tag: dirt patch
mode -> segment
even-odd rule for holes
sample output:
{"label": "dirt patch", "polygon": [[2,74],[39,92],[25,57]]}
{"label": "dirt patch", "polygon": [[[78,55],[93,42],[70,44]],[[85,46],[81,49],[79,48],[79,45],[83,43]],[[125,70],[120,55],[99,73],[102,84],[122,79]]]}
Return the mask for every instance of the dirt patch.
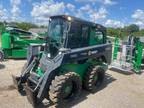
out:
{"label": "dirt patch", "polygon": [[[106,76],[105,81],[102,87],[97,92],[92,94],[86,91],[82,91],[81,95],[79,99],[75,100],[67,105],[68,107],[65,106],[65,108],[144,108],[144,73],[140,75],[133,74],[129,74],[121,72],[108,70]],[[24,96],[20,95],[13,85],[13,81],[11,75],[11,74],[15,75],[20,74],[20,71],[24,65],[25,61],[26,60],[9,60],[2,63],[5,65],[5,68],[0,69],[0,108],[32,108],[31,104],[29,104],[29,103],[26,96]],[[47,103],[43,102],[45,104],[38,107],[41,108],[50,108]]]}
{"label": "dirt patch", "polygon": [[8,86],[0,87],[0,91],[8,91],[15,90],[16,89],[14,85],[10,85]]}
{"label": "dirt patch", "polygon": [[0,69],[6,68],[5,67],[5,65],[1,64],[0,65]]}

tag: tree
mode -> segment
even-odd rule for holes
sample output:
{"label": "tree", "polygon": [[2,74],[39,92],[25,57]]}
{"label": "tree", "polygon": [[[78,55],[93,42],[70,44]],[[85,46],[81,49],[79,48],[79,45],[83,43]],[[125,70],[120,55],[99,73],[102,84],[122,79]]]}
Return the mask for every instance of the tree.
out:
{"label": "tree", "polygon": [[121,28],[107,28],[107,35],[109,36],[111,36],[116,37],[114,36],[122,37],[123,33],[123,32]]}
{"label": "tree", "polygon": [[134,24],[132,24],[130,25],[125,27],[124,30],[129,34],[131,34],[135,32],[139,32],[140,29],[138,25]]}
{"label": "tree", "polygon": [[19,27],[17,28],[20,28],[24,30],[29,30],[31,28],[37,28],[38,26],[34,24],[30,23],[22,22],[21,23],[17,23],[15,24]]}

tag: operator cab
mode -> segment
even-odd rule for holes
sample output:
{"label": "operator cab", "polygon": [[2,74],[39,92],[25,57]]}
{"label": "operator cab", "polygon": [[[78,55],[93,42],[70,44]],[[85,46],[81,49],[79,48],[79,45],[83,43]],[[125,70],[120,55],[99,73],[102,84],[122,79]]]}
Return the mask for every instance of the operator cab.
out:
{"label": "operator cab", "polygon": [[66,51],[67,50],[71,50],[73,49],[86,47],[96,45],[102,44],[106,43],[106,28],[102,26],[101,25],[86,21],[83,20],[78,18],[66,15],[61,15],[57,16],[54,16],[50,17],[48,30],[47,45],[46,43],[45,53],[47,53],[49,58],[54,58],[62,49]]}

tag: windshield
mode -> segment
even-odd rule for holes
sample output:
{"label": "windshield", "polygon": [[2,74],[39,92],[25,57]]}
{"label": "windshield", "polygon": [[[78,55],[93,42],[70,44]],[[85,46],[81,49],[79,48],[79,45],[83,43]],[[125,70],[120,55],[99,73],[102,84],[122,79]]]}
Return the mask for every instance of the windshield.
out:
{"label": "windshield", "polygon": [[66,34],[65,34],[68,29],[68,24],[66,20],[59,18],[54,18],[56,19],[51,19],[50,24],[49,22],[48,35],[48,39],[46,49],[47,53],[50,53],[50,58],[52,58],[56,56],[59,50],[62,46],[64,43],[65,38]]}
{"label": "windshield", "polygon": [[56,18],[58,19],[52,19],[49,24],[48,35],[52,42],[53,41],[57,41],[58,43],[62,43],[62,40],[64,32],[66,31],[68,26],[67,25],[66,21],[65,21],[62,19]]}

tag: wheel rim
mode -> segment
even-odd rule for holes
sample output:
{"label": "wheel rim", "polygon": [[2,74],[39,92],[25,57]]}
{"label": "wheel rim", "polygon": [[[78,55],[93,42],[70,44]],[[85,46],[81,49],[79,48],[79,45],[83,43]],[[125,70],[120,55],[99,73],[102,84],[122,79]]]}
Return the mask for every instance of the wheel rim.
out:
{"label": "wheel rim", "polygon": [[98,76],[96,74],[93,79],[96,83],[98,79]]}
{"label": "wheel rim", "polygon": [[65,99],[70,97],[72,93],[73,89],[73,84],[71,83],[67,83],[64,87],[63,91],[64,93],[63,99],[64,98]]}
{"label": "wheel rim", "polygon": [[66,86],[64,90],[64,93],[68,95],[70,94],[72,90],[72,86]]}

